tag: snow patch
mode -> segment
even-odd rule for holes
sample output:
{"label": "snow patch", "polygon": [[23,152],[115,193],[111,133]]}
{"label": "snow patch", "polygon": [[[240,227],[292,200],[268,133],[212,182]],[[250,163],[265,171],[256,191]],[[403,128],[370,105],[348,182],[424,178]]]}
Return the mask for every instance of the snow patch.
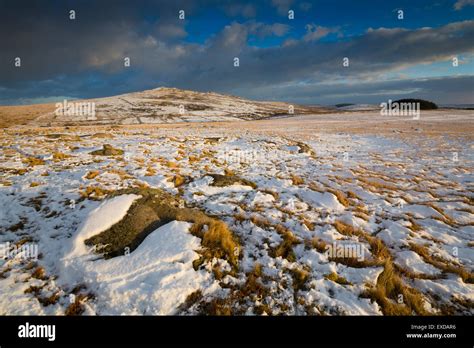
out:
{"label": "snow patch", "polygon": [[123,219],[134,201],[142,197],[134,194],[126,194],[106,200],[97,208],[90,212],[83,224],[79,227],[78,231],[72,241],[72,245],[70,251],[65,258],[68,259],[79,257],[88,254],[87,248],[83,241],[101,232],[106,230]]}
{"label": "snow patch", "polygon": [[93,261],[81,258],[70,264],[67,270],[74,273],[78,278],[82,278],[98,298],[97,314],[116,315],[128,314],[137,315],[145,314],[162,315],[174,314],[179,305],[184,302],[189,294],[199,289],[210,286],[210,274],[203,271],[196,272],[191,263],[200,256],[194,251],[200,248],[200,239],[189,234],[190,223],[173,221],[157,229],[149,235],[145,239],[132,253],[107,260],[102,260]]}

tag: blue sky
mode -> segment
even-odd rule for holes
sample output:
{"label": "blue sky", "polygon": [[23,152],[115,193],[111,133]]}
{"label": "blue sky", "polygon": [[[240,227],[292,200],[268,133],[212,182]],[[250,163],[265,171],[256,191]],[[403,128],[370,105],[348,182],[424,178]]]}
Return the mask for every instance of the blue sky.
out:
{"label": "blue sky", "polygon": [[[255,16],[249,17],[238,15],[231,17],[226,15],[225,10],[214,8],[200,10],[198,18],[187,21],[186,29],[199,35],[187,37],[187,40],[201,42],[211,35],[218,33],[224,25],[236,20],[241,21],[252,18],[259,22],[272,23],[279,22],[291,25],[291,29],[288,36],[296,39],[306,32],[305,25],[312,22],[324,27],[339,27],[346,32],[347,36],[359,35],[364,33],[369,27],[376,28],[381,27],[392,28],[401,27],[414,29],[422,27],[436,27],[453,22],[474,19],[474,6],[467,6],[460,10],[455,10],[454,5],[455,1],[450,0],[444,1],[422,0],[379,1],[357,0],[326,0],[324,1],[293,1],[288,8],[295,9],[295,17],[293,21],[286,20],[286,14],[279,13],[276,7],[268,6],[268,2],[249,2],[255,7]],[[400,9],[404,11],[404,21],[399,21],[396,11]],[[278,43],[278,40],[267,39],[261,44]]]}
{"label": "blue sky", "polygon": [[[304,104],[373,103],[404,97],[415,97],[429,99],[439,103],[474,103],[474,0],[414,1],[348,1],[271,0],[251,1],[154,1],[150,0],[122,1],[70,0],[66,1],[0,0],[0,104],[18,104],[78,98],[100,97],[165,86],[204,91],[227,93],[253,99],[281,100]],[[125,67],[123,63],[124,56],[131,58],[131,67]],[[186,20],[178,19],[178,10],[185,10]],[[76,20],[70,20],[68,16],[71,9],[76,11]],[[344,56],[350,59],[349,67],[341,66]],[[453,68],[452,57],[459,57],[459,66]],[[21,67],[14,67],[15,57],[21,57]],[[240,67],[233,67],[234,57],[239,57]],[[288,10],[294,10],[294,20],[288,19]],[[398,10],[403,10],[404,20],[398,20]]]}

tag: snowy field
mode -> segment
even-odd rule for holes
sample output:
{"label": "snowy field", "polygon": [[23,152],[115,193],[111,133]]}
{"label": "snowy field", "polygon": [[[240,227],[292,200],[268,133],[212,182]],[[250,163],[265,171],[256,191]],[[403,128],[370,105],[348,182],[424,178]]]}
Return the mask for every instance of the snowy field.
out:
{"label": "snowy field", "polygon": [[474,143],[470,137],[447,135],[428,135],[415,128],[411,134],[389,130],[384,135],[359,132],[318,132],[317,127],[306,133],[256,124],[251,130],[238,126],[205,124],[197,126],[164,127],[40,128],[7,129],[0,133],[0,252],[0,314],[89,315],[127,314],[310,315],[474,314],[474,195],[473,191]]}

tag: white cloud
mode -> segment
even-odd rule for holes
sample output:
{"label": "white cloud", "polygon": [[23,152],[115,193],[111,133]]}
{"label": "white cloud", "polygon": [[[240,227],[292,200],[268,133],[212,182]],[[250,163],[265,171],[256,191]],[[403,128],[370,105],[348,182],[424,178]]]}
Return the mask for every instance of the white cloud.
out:
{"label": "white cloud", "polygon": [[473,6],[474,4],[474,0],[457,0],[455,4],[454,3],[454,8],[457,10],[461,10],[463,7],[468,6]]}
{"label": "white cloud", "polygon": [[337,28],[332,28],[320,26],[315,25],[314,23],[310,23],[305,26],[306,30],[306,33],[303,38],[304,41],[316,41],[326,36],[331,33],[339,33],[339,29]]}

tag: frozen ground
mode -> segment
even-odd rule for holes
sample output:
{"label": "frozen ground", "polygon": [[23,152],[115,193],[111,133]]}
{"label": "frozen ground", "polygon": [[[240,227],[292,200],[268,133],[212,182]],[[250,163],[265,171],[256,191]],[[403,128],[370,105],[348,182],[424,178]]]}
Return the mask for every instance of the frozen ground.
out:
{"label": "frozen ground", "polygon": [[[86,128],[28,128],[4,130],[0,135],[0,241],[5,257],[0,266],[0,314],[306,314],[359,315],[402,314],[474,314],[474,228],[472,115],[460,112],[451,124],[437,112],[427,123],[399,122],[385,125],[380,132],[380,124],[361,112],[360,121],[348,121],[346,116],[319,120],[312,116],[261,122],[187,125]],[[84,244],[85,240],[106,230],[123,219],[141,197],[139,192],[113,195],[123,189],[132,187],[143,189],[156,188],[177,196],[183,207],[191,207],[226,223],[239,247],[235,251],[239,264],[233,265],[228,254],[206,259],[199,266],[194,263],[207,248],[220,248],[205,243],[206,225],[202,236],[194,233],[192,220],[170,221],[150,231],[136,248],[107,259]],[[104,143],[124,152],[111,156],[92,155],[92,151],[102,149]],[[37,260],[24,255],[36,245],[39,255]],[[329,255],[330,248],[341,252]]]}

